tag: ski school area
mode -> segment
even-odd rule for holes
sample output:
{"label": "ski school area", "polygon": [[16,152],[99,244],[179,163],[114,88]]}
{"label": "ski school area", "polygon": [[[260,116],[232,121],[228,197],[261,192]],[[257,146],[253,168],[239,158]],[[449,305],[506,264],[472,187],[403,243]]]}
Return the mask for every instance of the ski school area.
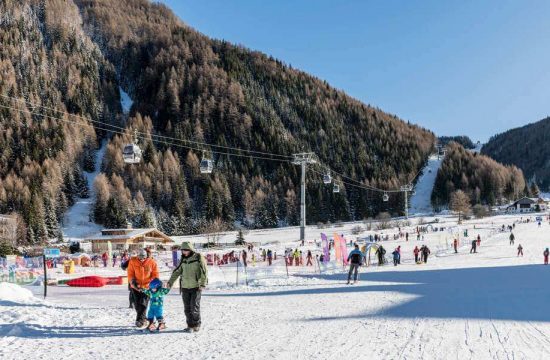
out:
{"label": "ski school area", "polygon": [[[44,287],[42,258],[13,259],[14,265],[4,258],[0,266],[0,359],[50,359],[54,356],[66,359],[96,359],[121,358],[266,359],[328,359],[339,357],[366,359],[545,359],[550,353],[550,313],[547,309],[550,296],[550,267],[544,265],[544,250],[550,246],[550,222],[547,214],[523,215],[497,216],[464,221],[461,225],[451,216],[412,218],[409,223],[368,224],[359,223],[324,229],[308,226],[306,242],[284,240],[297,238],[296,229],[265,230],[255,238],[248,234],[253,245],[200,250],[208,260],[208,284],[201,297],[202,329],[197,333],[184,333],[185,319],[182,298],[176,285],[164,299],[165,329],[160,332],[139,331],[134,327],[135,313],[129,306],[129,290],[119,262],[83,254],[45,265],[48,287]],[[178,259],[170,251],[153,253],[162,281],[168,279]],[[365,256],[356,282],[348,285],[348,257],[356,243]],[[429,248],[428,261],[415,260],[415,248]],[[82,278],[95,279],[95,284],[78,282]],[[393,253],[399,246],[400,257],[395,262]],[[380,259],[380,247],[386,250]]]}

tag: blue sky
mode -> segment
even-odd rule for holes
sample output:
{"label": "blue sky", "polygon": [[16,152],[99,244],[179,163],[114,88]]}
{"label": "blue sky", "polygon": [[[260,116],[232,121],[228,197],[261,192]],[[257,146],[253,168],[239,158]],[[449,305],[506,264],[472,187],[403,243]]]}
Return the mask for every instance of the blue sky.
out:
{"label": "blue sky", "polygon": [[475,141],[486,141],[491,135],[544,118],[550,114],[550,1],[507,1],[405,1],[389,0],[381,1],[281,0],[273,1],[251,0],[162,0],[187,24],[210,37],[227,40],[274,56],[293,66],[326,80],[333,86],[360,100],[430,129],[439,135],[467,134]]}

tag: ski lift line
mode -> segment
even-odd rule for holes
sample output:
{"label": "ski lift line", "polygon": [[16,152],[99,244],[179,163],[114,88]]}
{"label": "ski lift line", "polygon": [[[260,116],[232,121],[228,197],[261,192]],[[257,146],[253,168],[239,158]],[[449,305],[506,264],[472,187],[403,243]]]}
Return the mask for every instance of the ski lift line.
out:
{"label": "ski lift line", "polygon": [[[335,171],[327,166],[320,163],[318,165],[338,175],[343,178],[358,184],[360,185],[353,185],[342,180],[345,183],[356,187],[379,192],[396,193],[402,191],[399,189],[392,189],[386,190],[378,188],[368,185],[366,185],[358,181],[340,173]],[[317,171],[318,174],[323,175],[325,174]]]}
{"label": "ski lift line", "polygon": [[[93,125],[88,123],[79,122],[75,122],[49,115],[38,113],[31,111],[7,106],[0,104],[0,107],[10,109],[21,112],[53,119],[62,121],[72,125],[75,125],[84,127],[93,127]],[[252,155],[231,153],[226,152],[209,150],[210,153],[221,155],[232,156],[264,160],[283,162],[291,162],[288,160],[268,157],[264,157]],[[155,143],[159,143],[171,146],[193,150],[199,152],[203,151],[203,149],[196,147],[174,143],[159,139],[152,138],[150,139],[147,137],[138,135],[136,139],[149,140]],[[128,135],[124,132],[106,128],[103,128],[99,126],[95,126],[95,128],[101,130],[121,135]]]}
{"label": "ski lift line", "polygon": [[[229,149],[252,153],[258,153],[273,156],[278,156],[290,159],[294,157],[279,154],[267,153],[230,147],[226,147],[219,145],[215,145],[183,139],[173,138],[155,134],[151,134],[135,131],[137,139],[149,140],[153,142],[197,151],[198,152],[203,151],[204,149],[187,145],[178,144],[164,140],[165,139],[181,142],[186,142],[209,146]],[[95,120],[88,119],[82,116],[73,114],[39,105],[35,106],[51,110],[105,126],[113,127],[113,129],[102,127],[96,125],[95,128],[101,130],[121,135],[126,135],[127,128],[122,127]],[[341,181],[347,185],[368,190],[380,192],[401,192],[401,189],[393,189],[385,190],[371,186],[365,185],[358,181],[341,173],[337,172],[325,165],[318,163],[321,167],[344,178],[357,184]],[[93,126],[89,123],[80,123],[61,118],[32,111],[13,107],[0,104],[0,107],[52,119],[63,121],[73,125],[84,126]],[[276,158],[226,152],[210,150],[211,153],[215,154],[240,157],[263,160],[283,162],[292,162],[289,160]],[[32,105],[32,103],[19,99],[0,94],[0,96],[18,101],[27,103]]]}
{"label": "ski lift line", "polygon": [[[192,140],[177,138],[175,138],[157,134],[150,134],[150,136],[153,136],[166,139],[168,140],[195,144],[205,146],[213,147],[222,149],[231,150],[242,152],[247,152],[252,154],[267,155],[284,158],[291,159],[294,157],[288,155],[278,154],[260,151],[244,149],[228,146],[218,145]],[[6,98],[25,103],[35,107],[37,107],[53,111],[75,117],[94,123],[100,124],[104,126],[109,126],[120,130],[124,130],[127,128],[107,123],[97,120],[93,120],[80,115],[73,114],[63,111],[52,108],[46,106],[33,103],[25,100],[12,97],[2,94],[0,96]],[[143,135],[149,135],[149,134],[141,132],[137,132]]]}

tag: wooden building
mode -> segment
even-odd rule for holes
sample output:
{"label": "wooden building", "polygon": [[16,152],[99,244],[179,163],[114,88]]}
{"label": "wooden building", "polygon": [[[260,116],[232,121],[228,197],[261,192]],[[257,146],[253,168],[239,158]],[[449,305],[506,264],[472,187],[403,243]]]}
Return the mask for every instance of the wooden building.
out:
{"label": "wooden building", "polygon": [[120,229],[104,229],[100,233],[85,239],[91,243],[92,253],[101,253],[109,250],[109,242],[111,245],[111,251],[135,250],[142,248],[150,248],[157,249],[160,247],[168,248],[175,243],[171,238],[155,228],[136,229],[128,228],[122,228]]}

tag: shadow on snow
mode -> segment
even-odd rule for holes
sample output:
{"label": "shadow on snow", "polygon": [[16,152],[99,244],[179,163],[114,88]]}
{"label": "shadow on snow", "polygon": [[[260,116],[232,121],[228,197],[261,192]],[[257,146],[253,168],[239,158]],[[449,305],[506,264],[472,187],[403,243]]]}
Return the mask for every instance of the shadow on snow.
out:
{"label": "shadow on snow", "polygon": [[[397,305],[384,308],[374,312],[361,312],[360,308],[356,314],[344,316],[326,316],[310,318],[307,321],[372,318],[377,317],[416,318],[465,318],[522,321],[537,321],[550,322],[550,312],[547,308],[550,300],[550,268],[542,265],[519,266],[428,270],[420,271],[402,271],[366,272],[361,275],[361,280],[372,282],[351,286],[344,285],[333,287],[310,287],[281,291],[223,294],[203,294],[209,297],[227,296],[232,297],[250,297],[340,294],[344,295],[338,307],[346,306],[345,294],[363,292],[365,302],[369,302],[369,293],[380,292],[396,292],[416,296],[411,300],[407,300]],[[335,274],[333,275],[318,275],[314,277],[330,280],[345,282],[348,274]],[[375,282],[386,282],[395,284],[379,284]]]}

